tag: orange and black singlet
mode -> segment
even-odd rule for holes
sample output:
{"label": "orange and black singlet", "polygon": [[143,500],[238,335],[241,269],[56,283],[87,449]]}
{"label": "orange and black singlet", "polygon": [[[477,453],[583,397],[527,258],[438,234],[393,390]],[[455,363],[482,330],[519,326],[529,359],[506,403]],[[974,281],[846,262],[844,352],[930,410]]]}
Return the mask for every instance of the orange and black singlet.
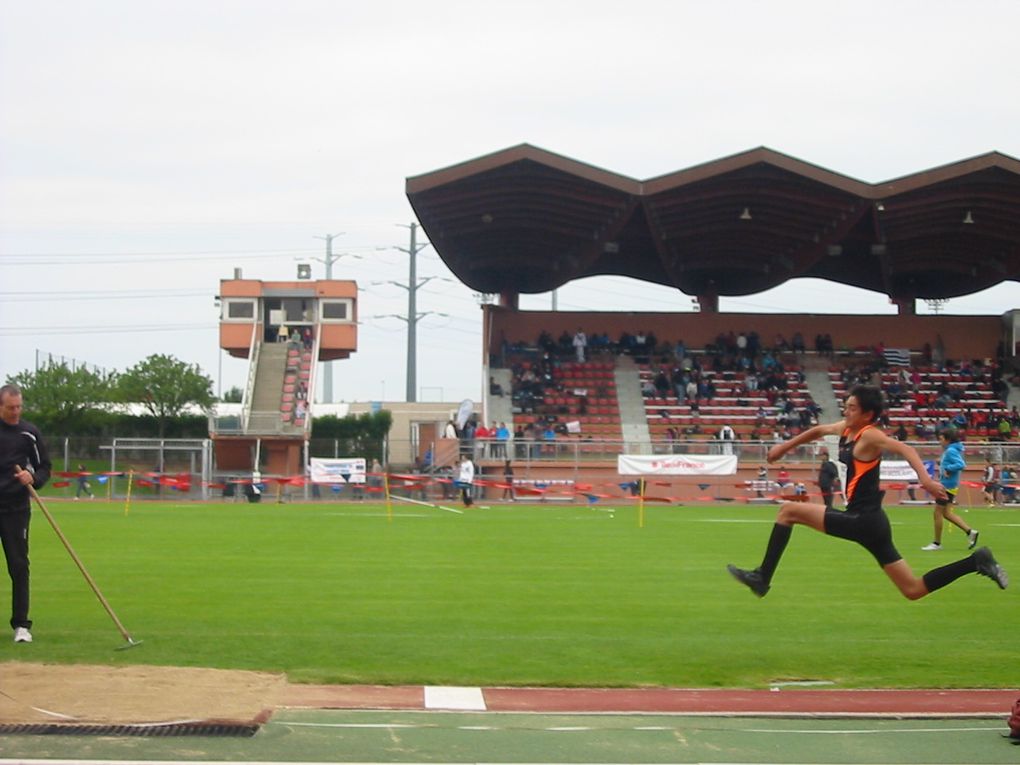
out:
{"label": "orange and black singlet", "polygon": [[845,496],[847,500],[846,510],[856,512],[866,512],[880,508],[883,496],[880,486],[880,473],[881,455],[873,460],[865,461],[856,459],[853,454],[856,443],[863,432],[875,425],[866,425],[850,440],[848,428],[844,430],[839,439],[839,460],[847,467]]}
{"label": "orange and black singlet", "polygon": [[863,431],[874,425],[866,425],[851,438],[849,429],[844,430],[839,439],[839,459],[847,468],[845,494],[847,503],[845,511],[825,510],[824,529],[826,534],[856,542],[866,548],[883,567],[902,559],[893,543],[890,523],[881,505],[884,493],[880,488],[880,472],[881,456],[869,461],[854,459],[853,450]]}

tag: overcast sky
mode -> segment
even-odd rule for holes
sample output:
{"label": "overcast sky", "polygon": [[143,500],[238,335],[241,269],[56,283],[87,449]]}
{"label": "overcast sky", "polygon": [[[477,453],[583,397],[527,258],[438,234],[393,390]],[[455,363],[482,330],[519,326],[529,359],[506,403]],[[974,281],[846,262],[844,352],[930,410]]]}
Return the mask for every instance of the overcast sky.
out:
{"label": "overcast sky", "polygon": [[[334,400],[402,400],[404,392],[406,322],[385,315],[406,315],[407,279],[408,224],[415,220],[404,193],[404,179],[524,142],[638,179],[654,177],[762,145],[863,181],[878,182],[995,150],[1020,158],[1019,2],[633,2],[381,2],[224,0],[0,0],[0,378],[33,367],[42,353],[121,371],[156,352],[199,364],[222,391],[244,382],[245,364],[218,351],[217,287],[237,266],[247,278],[294,279],[298,259],[312,263],[314,277],[324,278],[325,234],[336,234],[334,276],[360,283],[359,353],[334,365]],[[419,399],[453,401],[481,395],[481,311],[467,287],[436,278],[418,290],[418,310],[435,312],[419,322]],[[768,294],[720,300],[722,311],[814,311],[894,313],[885,296],[813,280],[794,280]],[[598,278],[570,284],[557,293],[559,309],[691,310],[691,298],[680,292],[620,278]],[[949,301],[947,313],[999,313],[1020,306],[1020,286],[1013,281],[982,294]],[[432,248],[418,255],[418,276],[450,277]],[[549,308],[549,294],[522,298],[522,308]]]}

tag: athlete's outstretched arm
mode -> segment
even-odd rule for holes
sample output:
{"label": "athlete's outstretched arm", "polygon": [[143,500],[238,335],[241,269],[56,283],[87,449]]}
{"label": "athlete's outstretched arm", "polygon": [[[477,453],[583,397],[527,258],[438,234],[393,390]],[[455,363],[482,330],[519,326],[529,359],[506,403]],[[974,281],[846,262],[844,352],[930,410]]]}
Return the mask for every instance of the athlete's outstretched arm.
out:
{"label": "athlete's outstretched arm", "polygon": [[838,435],[845,427],[844,420],[833,423],[816,425],[806,430],[786,441],[771,447],[767,456],[767,460],[770,464],[782,458],[787,452],[800,445],[814,441],[826,435]]}
{"label": "athlete's outstretched arm", "polygon": [[940,482],[933,479],[928,473],[917,451],[907,444],[891,437],[877,429],[868,429],[862,434],[862,438],[869,445],[881,451],[892,452],[904,458],[910,465],[917,475],[921,486],[938,499],[946,499],[947,492]]}

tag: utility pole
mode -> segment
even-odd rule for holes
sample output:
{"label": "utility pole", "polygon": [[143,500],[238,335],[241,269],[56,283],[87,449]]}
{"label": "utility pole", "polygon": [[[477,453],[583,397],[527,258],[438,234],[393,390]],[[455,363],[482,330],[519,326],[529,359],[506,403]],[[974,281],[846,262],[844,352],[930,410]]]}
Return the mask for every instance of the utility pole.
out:
{"label": "utility pole", "polygon": [[417,223],[413,222],[406,226],[410,231],[409,248],[395,248],[408,254],[409,260],[407,327],[406,397],[406,402],[416,402],[416,325],[419,317],[416,304],[416,294],[418,287],[430,279],[425,279],[419,284],[416,268],[416,254],[430,244],[417,245],[416,240]]}
{"label": "utility pole", "polygon": [[378,283],[390,284],[408,291],[408,315],[388,314],[372,318],[395,318],[408,323],[406,377],[406,402],[413,402],[417,401],[416,392],[416,327],[418,320],[428,315],[449,316],[445,313],[430,311],[418,312],[416,296],[418,288],[433,280],[451,281],[444,277],[437,276],[417,277],[416,254],[430,245],[429,241],[418,245],[416,235],[419,225],[413,222],[409,225],[395,224],[410,229],[410,242],[407,248],[397,246],[393,248],[409,255],[409,275],[407,284],[392,280]]}
{"label": "utility pole", "polygon": [[[332,248],[332,243],[334,238],[343,234],[346,232],[340,232],[336,234],[329,234],[325,236],[317,236],[314,238],[326,240],[326,254],[324,258],[316,258],[311,258],[325,264],[325,275],[327,280],[332,279],[332,264],[342,256],[339,254],[334,255]],[[332,362],[324,362],[323,393],[323,403],[332,403]],[[316,317],[318,321],[318,311],[316,311]]]}

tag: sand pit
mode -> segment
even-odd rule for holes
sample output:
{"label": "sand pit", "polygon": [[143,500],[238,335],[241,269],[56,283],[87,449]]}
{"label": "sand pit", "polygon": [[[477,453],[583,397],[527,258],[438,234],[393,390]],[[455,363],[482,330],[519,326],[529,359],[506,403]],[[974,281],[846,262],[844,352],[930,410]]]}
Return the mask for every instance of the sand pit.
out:
{"label": "sand pit", "polygon": [[7,662],[0,664],[0,726],[19,726],[189,725],[250,726],[265,722],[279,702],[287,685],[285,676],[265,673],[196,668],[141,666],[118,667]]}

